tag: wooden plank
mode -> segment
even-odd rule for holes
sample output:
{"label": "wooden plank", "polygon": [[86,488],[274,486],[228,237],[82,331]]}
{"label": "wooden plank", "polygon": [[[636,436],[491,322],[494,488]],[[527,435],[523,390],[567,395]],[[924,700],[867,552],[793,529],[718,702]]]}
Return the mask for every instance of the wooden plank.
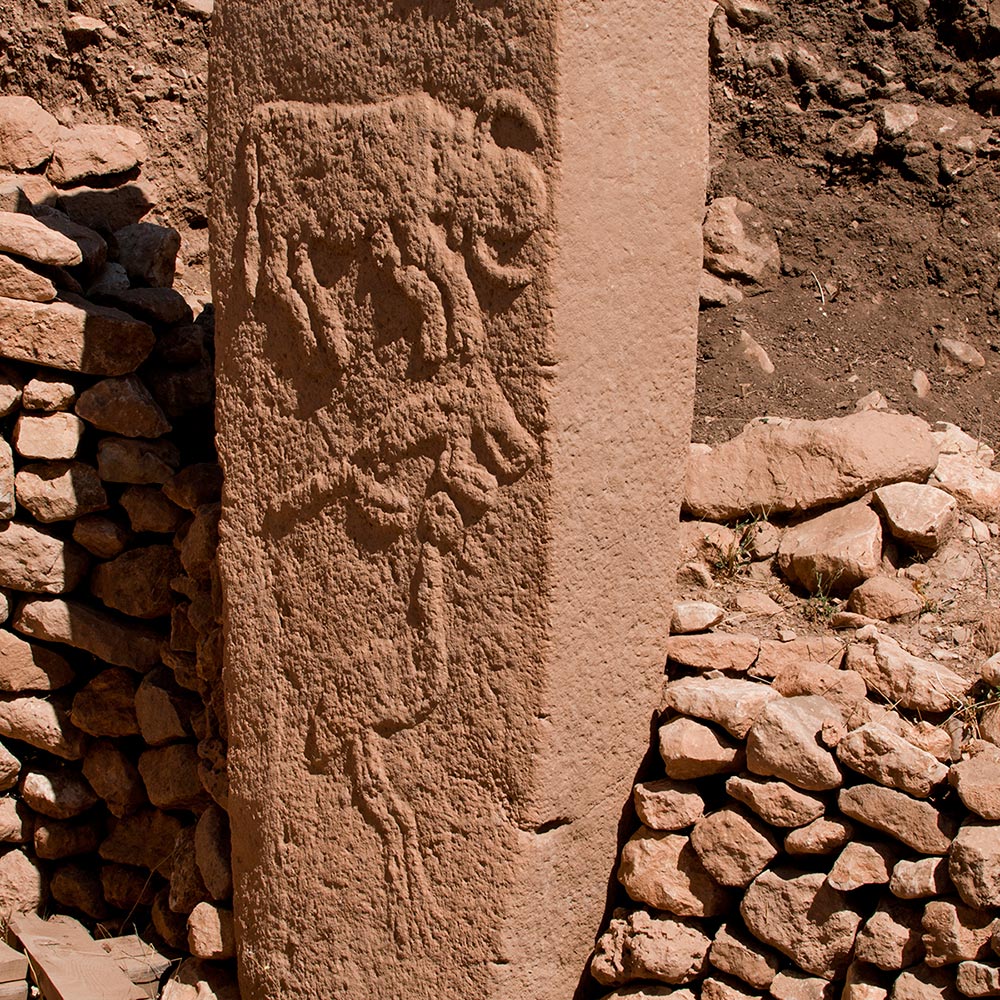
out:
{"label": "wooden plank", "polygon": [[112,958],[133,983],[143,985],[154,982],[158,982],[171,966],[171,961],[163,956],[151,945],[144,941],[137,935],[128,935],[113,938],[101,939],[97,942]]}
{"label": "wooden plank", "polygon": [[146,992],[131,982],[110,957],[79,923],[71,918],[59,917],[46,922],[32,913],[12,917],[10,927],[27,952],[32,973],[46,1000],[146,1000]]}
{"label": "wooden plank", "polygon": [[[28,965],[27,957],[22,953],[17,951],[2,941],[0,941],[0,983],[26,981]],[[2,994],[0,994],[0,1000],[2,1000]]]}

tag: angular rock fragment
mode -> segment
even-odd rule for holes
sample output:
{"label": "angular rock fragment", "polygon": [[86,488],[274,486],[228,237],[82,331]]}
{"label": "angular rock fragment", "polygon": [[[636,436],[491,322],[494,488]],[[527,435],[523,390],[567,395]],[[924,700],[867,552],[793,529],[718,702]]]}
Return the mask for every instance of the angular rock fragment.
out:
{"label": "angular rock fragment", "polygon": [[966,808],[986,820],[1000,821],[1000,749],[987,741],[975,741],[970,748],[971,757],[953,764],[948,773],[948,779]]}
{"label": "angular rock fragment", "polygon": [[922,922],[924,946],[926,950],[926,965],[936,967],[954,964],[961,961],[982,959],[990,953],[990,941],[995,922],[995,915],[951,900],[933,900],[924,907]]}
{"label": "angular rock fragment", "polygon": [[76,414],[97,428],[130,438],[157,438],[169,432],[171,427],[164,414],[143,383],[134,374],[102,380],[80,394],[75,407]]}
{"label": "angular rock fragment", "polygon": [[721,633],[711,633],[691,636],[675,635],[667,639],[667,655],[669,660],[682,665],[702,670],[717,670],[743,673],[754,663],[760,648],[760,640],[752,635]]}
{"label": "angular rock fragment", "polygon": [[957,825],[953,819],[925,801],[915,799],[903,793],[877,785],[866,784],[840,790],[838,802],[841,811],[852,818],[890,835],[920,853],[934,855],[942,855],[948,853]]}
{"label": "angular rock fragment", "polygon": [[94,375],[120,375],[133,371],[148,355],[154,343],[154,335],[149,326],[118,310],[96,305],[65,291],[56,302],[38,303],[0,297],[0,356],[59,369]]}
{"label": "angular rock fragment", "polygon": [[88,783],[76,772],[66,769],[54,770],[31,767],[23,774],[20,790],[21,799],[34,811],[54,819],[67,819],[75,817],[92,807],[99,800]]}
{"label": "angular rock fragment", "polygon": [[854,826],[840,816],[827,817],[823,816],[802,827],[793,830],[785,836],[784,845],[786,852],[792,855],[823,855],[833,853],[843,847],[854,833]]}
{"label": "angular rock fragment", "polygon": [[94,555],[106,559],[112,558],[120,553],[129,539],[129,532],[115,520],[109,517],[97,515],[85,515],[75,521],[72,534],[74,540]]}
{"label": "angular rock fragment", "polygon": [[751,775],[742,775],[729,778],[726,783],[726,790],[731,797],[749,807],[770,825],[785,828],[803,826],[822,816],[825,810],[825,800],[817,794],[803,791],[777,779],[762,778]]}
{"label": "angular rock fragment", "polygon": [[777,1000],[837,1000],[836,984],[825,979],[813,976],[793,968],[789,968],[781,971],[776,975],[769,988],[769,994]]}
{"label": "angular rock fragment", "polygon": [[923,957],[924,949],[921,934],[921,913],[890,898],[881,900],[876,911],[865,923],[857,935],[855,953],[857,959],[872,964],[884,971],[899,970],[914,964]]}
{"label": "angular rock fragment", "polygon": [[768,230],[760,213],[748,202],[732,196],[713,199],[708,208],[703,226],[704,248],[704,263],[707,270],[721,278],[734,278],[747,282],[760,284],[777,276],[780,268],[780,252],[772,230]]}
{"label": "angular rock fragment", "polygon": [[133,130],[113,125],[79,125],[71,129],[61,129],[53,151],[53,157],[47,171],[49,180],[58,187],[68,187],[101,178],[127,173],[146,160],[148,153],[143,137]]}
{"label": "angular rock fragment", "polygon": [[89,565],[87,554],[73,542],[67,542],[49,530],[18,522],[9,521],[0,523],[0,586],[23,592],[41,594],[62,594],[74,589],[81,581]]}
{"label": "angular rock fragment", "polygon": [[953,496],[964,510],[987,521],[996,520],[1000,513],[1000,473],[985,467],[975,460],[956,454],[943,454],[933,472],[931,483]]}
{"label": "angular rock fragment", "polygon": [[222,960],[235,958],[235,935],[232,909],[215,906],[208,902],[198,903],[188,918],[188,944],[191,954],[197,958],[215,960]]}
{"label": "angular rock fragment", "polygon": [[861,918],[844,895],[829,887],[822,873],[802,873],[790,868],[780,868],[764,872],[749,887],[740,906],[740,911],[748,928],[758,939],[782,952],[805,971],[828,980],[841,976],[846,968]]}
{"label": "angular rock fragment", "polygon": [[72,821],[64,821],[40,818],[35,824],[33,834],[33,843],[37,857],[49,860],[54,860],[96,852],[104,835],[104,819],[91,817]]}
{"label": "angular rock fragment", "polygon": [[98,470],[102,479],[108,482],[136,484],[162,484],[172,477],[181,459],[176,447],[168,441],[151,441],[122,438],[103,438],[98,445]]}
{"label": "angular rock fragment", "polygon": [[1000,967],[980,962],[967,961],[959,964],[956,975],[956,986],[961,993],[968,997],[983,997],[1000,995]]}
{"label": "angular rock fragment", "polygon": [[32,209],[32,214],[36,219],[55,232],[60,234],[75,244],[79,249],[82,256],[82,264],[78,274],[89,276],[99,273],[106,263],[108,252],[108,245],[102,236],[94,230],[80,225],[72,220],[64,213],[48,206],[39,206]]}
{"label": "angular rock fragment", "polygon": [[[670,831],[684,829],[690,826],[704,814],[704,801],[693,783],[679,782],[668,779],[637,783],[633,790],[633,799],[638,817],[642,824],[654,830]],[[151,719],[163,717],[161,712],[151,713]],[[155,741],[146,736],[146,741],[155,746]]]}
{"label": "angular rock fragment", "polygon": [[126,814],[148,803],[143,782],[135,764],[110,740],[98,740],[89,747],[83,762],[83,773],[90,785],[107,806],[112,815],[120,818]]}
{"label": "angular rock fragment", "polygon": [[181,572],[180,558],[171,545],[155,545],[126,551],[114,559],[97,566],[91,576],[91,592],[107,606],[133,617],[147,619],[160,617],[169,613],[175,602],[169,582]]}
{"label": "angular rock fragment", "polygon": [[938,447],[927,424],[918,418],[877,411],[866,411],[845,417],[816,421],[767,418],[749,425],[739,436],[704,453],[690,457],[684,506],[691,514],[710,520],[734,520],[748,513],[803,511],[854,498],[882,485],[903,480],[924,481],[937,464]]}
{"label": "angular rock fragment", "polygon": [[0,98],[0,169],[6,170],[27,171],[39,167],[51,157],[60,129],[58,121],[29,96],[7,95]]}
{"label": "angular rock fragment", "polygon": [[119,261],[126,269],[131,279],[152,287],[168,288],[173,285],[176,257],[180,247],[180,236],[175,229],[147,223],[137,223],[116,231],[115,235],[119,248]]}
{"label": "angular rock fragment", "polygon": [[846,892],[869,885],[881,885],[889,882],[894,866],[899,860],[897,852],[887,845],[873,842],[854,841],[849,843],[838,857],[828,876],[828,882],[835,889]]}
{"label": "angular rock fragment", "polygon": [[31,459],[62,460],[71,459],[76,455],[83,432],[83,423],[72,414],[59,412],[40,416],[23,413],[18,418],[12,437],[14,447],[20,456]]}
{"label": "angular rock fragment", "polygon": [[737,981],[711,976],[703,980],[701,986],[701,997],[705,1000],[757,1000],[761,997],[760,993],[749,989],[743,984]]}
{"label": "angular rock fragment", "polygon": [[208,901],[209,895],[196,864],[195,855],[195,827],[186,827],[178,836],[175,846],[168,901],[170,909],[178,913],[189,914],[199,903]]}
{"label": "angular rock fragment", "polygon": [[0,691],[15,692],[55,690],[69,684],[74,678],[74,671],[64,657],[42,646],[29,643],[5,630],[0,630]]}
{"label": "angular rock fragment", "polygon": [[0,297],[10,298],[36,302],[51,302],[56,296],[56,288],[50,279],[28,268],[19,262],[5,255],[0,255]]}
{"label": "angular rock fragment", "polygon": [[139,221],[158,203],[155,189],[149,181],[141,179],[111,188],[94,187],[82,185],[62,190],[59,194],[59,206],[71,218],[82,225],[114,231]]}
{"label": "angular rock fragment", "polygon": [[108,508],[108,499],[95,469],[81,462],[71,461],[55,461],[43,463],[34,463],[23,466],[14,478],[18,503],[26,509],[40,522],[47,523],[73,519]]}
{"label": "angular rock fragment", "polygon": [[875,576],[867,580],[852,591],[846,606],[848,611],[862,615],[875,620],[888,621],[915,615],[922,611],[926,602],[914,589],[912,585],[892,577]]}
{"label": "angular rock fragment", "polygon": [[799,696],[768,701],[750,728],[747,739],[747,768],[755,774],[777,777],[807,791],[821,791],[839,787],[844,780],[833,756],[822,744],[821,737],[825,726],[843,727],[843,718],[839,708],[819,696]]}
{"label": "angular rock fragment", "polygon": [[0,737],[19,741],[64,759],[73,760],[81,759],[84,751],[86,738],[70,721],[68,712],[59,702],[42,698],[9,695],[0,697]]}
{"label": "angular rock fragment", "polygon": [[958,526],[958,507],[955,499],[946,492],[933,486],[911,482],[901,482],[880,488],[874,492],[874,506],[880,511],[892,536],[921,550],[934,551],[955,532]]}
{"label": "angular rock fragment", "polygon": [[120,502],[128,516],[133,531],[140,532],[175,533],[187,517],[186,512],[166,497],[161,489],[150,485],[137,485],[129,488],[121,495]]}
{"label": "angular rock fragment", "polygon": [[228,817],[224,811],[216,805],[212,805],[199,817],[195,831],[195,856],[198,869],[211,898],[218,901],[231,898],[233,889],[231,861],[230,831]]}
{"label": "angular rock fragment", "polygon": [[778,673],[773,682],[773,689],[786,697],[802,695],[818,695],[838,706],[848,721],[857,714],[867,695],[867,687],[860,675],[853,671],[834,668],[825,663],[805,661],[789,666]]}
{"label": "angular rock fragment", "polygon": [[105,860],[143,867],[169,878],[172,865],[172,856],[177,837],[184,826],[177,817],[155,809],[141,809],[125,816],[112,824],[109,834],[99,847],[99,854]]}
{"label": "angular rock fragment", "polygon": [[801,585],[812,594],[846,594],[879,571],[882,557],[882,530],[879,518],[866,503],[859,501],[810,518],[785,530],[776,560],[779,568],[788,579]]}
{"label": "angular rock fragment", "polygon": [[967,819],[956,834],[949,853],[948,871],[951,879],[961,898],[967,905],[984,909],[1000,907],[1000,824],[976,819]]}
{"label": "angular rock fragment", "polygon": [[27,599],[18,607],[13,620],[13,629],[27,636],[64,644],[87,651],[108,663],[142,671],[159,661],[159,649],[165,637],[157,631],[96,610],[76,601],[37,599]]}
{"label": "angular rock fragment", "polygon": [[78,728],[93,736],[122,738],[139,734],[135,705],[136,686],[134,673],[123,668],[115,667],[100,672],[78,691],[74,697],[71,712],[71,719]]}
{"label": "angular rock fragment", "polygon": [[23,803],[12,797],[6,796],[0,799],[0,842],[7,844],[25,843],[31,840],[34,820],[30,810]]}
{"label": "angular rock fragment", "polygon": [[903,899],[919,899],[941,895],[951,890],[947,859],[943,857],[930,857],[914,861],[904,860],[898,862],[894,868],[890,882],[890,891],[896,896]]}
{"label": "angular rock fragment", "polygon": [[710,726],[679,716],[659,728],[659,749],[668,777],[677,780],[687,780],[740,771],[745,761],[745,754],[742,748]]}
{"label": "angular rock fragment", "polygon": [[47,898],[48,890],[47,880],[39,865],[16,848],[0,856],[0,916],[6,923],[13,914],[35,912],[39,911]]}
{"label": "angular rock fragment", "polygon": [[0,212],[0,252],[16,255],[43,265],[60,266],[73,266],[81,263],[83,259],[80,247],[70,239],[32,216],[22,213]]}
{"label": "angular rock fragment", "polygon": [[624,846],[617,877],[632,898],[653,908],[686,917],[714,916],[723,912],[730,902],[729,896],[710,876],[686,836],[641,828]]}
{"label": "angular rock fragment", "polygon": [[907,740],[881,725],[871,723],[853,730],[837,745],[836,752],[838,759],[853,770],[878,783],[919,798],[926,798],[948,775],[948,768],[929,753],[918,748]]}
{"label": "angular rock fragment", "polygon": [[205,505],[220,501],[223,482],[221,467],[216,463],[205,462],[186,466],[163,485],[163,492],[170,500],[185,510],[192,512]]}
{"label": "angular rock fragment", "polygon": [[675,604],[672,611],[670,629],[672,635],[703,632],[722,621],[725,615],[724,609],[705,601],[680,601]]}
{"label": "angular rock fragment", "polygon": [[764,705],[779,696],[770,686],[756,682],[724,677],[713,678],[687,677],[665,684],[660,709],[673,709],[679,713],[716,723],[737,739],[744,738]]}
{"label": "angular rock fragment", "polygon": [[208,797],[200,781],[198,770],[199,758],[195,746],[189,743],[180,743],[148,750],[140,755],[138,765],[150,802],[156,807],[169,810],[194,809],[208,805]]}
{"label": "angular rock fragment", "polygon": [[53,899],[65,906],[82,912],[96,920],[101,920],[110,916],[110,911],[103,897],[100,879],[97,873],[82,865],[76,864],[67,864],[59,867],[54,873],[50,882],[50,891]]}
{"label": "angular rock fragment", "polygon": [[680,985],[692,981],[706,968],[710,941],[696,921],[665,915],[652,915],[642,910],[626,914],[624,910],[616,910],[607,932],[598,941],[591,967],[594,978],[603,985],[619,985],[634,980],[651,980]]}
{"label": "angular rock fragment", "polygon": [[710,963],[716,968],[745,982],[758,989],[767,990],[781,967],[781,958],[737,925],[725,923],[716,931],[709,953]]}
{"label": "angular rock fragment", "polygon": [[691,844],[710,876],[721,885],[745,888],[776,857],[780,850],[778,842],[768,829],[757,819],[732,806],[728,806],[703,817],[695,824],[691,834]]}

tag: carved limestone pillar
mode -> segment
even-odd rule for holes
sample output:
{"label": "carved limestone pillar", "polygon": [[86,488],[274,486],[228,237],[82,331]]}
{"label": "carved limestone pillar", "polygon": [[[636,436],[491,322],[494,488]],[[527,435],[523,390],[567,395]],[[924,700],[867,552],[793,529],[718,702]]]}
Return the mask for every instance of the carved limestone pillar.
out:
{"label": "carved limestone pillar", "polygon": [[629,788],[646,752],[662,671],[691,405],[707,145],[707,13],[695,0],[223,0],[215,24],[209,153],[215,182],[213,273],[218,312],[219,444],[226,477],[222,531],[232,824],[241,974],[245,999],[562,1000],[591,995],[586,963],[611,897],[616,850],[629,822]]}

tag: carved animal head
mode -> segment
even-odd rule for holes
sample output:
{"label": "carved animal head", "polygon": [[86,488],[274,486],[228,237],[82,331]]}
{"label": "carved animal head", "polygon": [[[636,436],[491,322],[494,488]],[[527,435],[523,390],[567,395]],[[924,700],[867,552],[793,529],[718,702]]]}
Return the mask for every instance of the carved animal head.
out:
{"label": "carved animal head", "polygon": [[468,217],[461,219],[471,240],[472,255],[478,266],[493,280],[512,288],[529,284],[535,275],[533,269],[516,261],[524,242],[544,224],[548,202],[546,181],[528,149],[534,150],[545,141],[545,128],[539,112],[525,96],[514,91],[502,90],[493,93],[485,101],[476,123],[475,162],[470,181],[472,199],[466,202]]}

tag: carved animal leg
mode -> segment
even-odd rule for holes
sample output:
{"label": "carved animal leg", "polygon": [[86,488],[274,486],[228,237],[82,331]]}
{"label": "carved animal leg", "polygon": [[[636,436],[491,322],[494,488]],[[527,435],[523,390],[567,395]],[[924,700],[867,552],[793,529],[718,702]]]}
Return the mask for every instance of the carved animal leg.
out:
{"label": "carved animal leg", "polygon": [[457,348],[468,354],[478,353],[485,340],[481,308],[466,269],[464,257],[449,248],[443,231],[429,222],[422,222],[406,233],[404,248],[442,291],[447,300],[451,315],[451,332]]}
{"label": "carved animal leg", "polygon": [[413,265],[403,265],[401,253],[388,225],[382,225],[372,237],[372,248],[377,260],[389,271],[406,296],[419,308],[423,318],[421,333],[421,349],[424,359],[431,363],[442,363],[447,357],[447,323],[440,290],[423,271]]}
{"label": "carved animal leg", "polygon": [[498,489],[498,480],[477,459],[467,436],[463,436],[454,441],[450,448],[442,453],[440,461],[441,472],[450,492],[479,514],[494,507],[497,501]]}
{"label": "carved animal leg", "polygon": [[385,871],[390,917],[397,942],[403,947],[430,943],[438,916],[431,888],[424,867],[415,817],[409,805],[396,791],[386,773],[381,739],[368,729],[355,738],[350,753],[351,776],[360,801],[362,813],[382,839],[385,861]]}
{"label": "carved animal leg", "polygon": [[340,368],[346,366],[350,356],[349,347],[338,304],[332,292],[317,280],[308,246],[302,245],[295,252],[292,273],[292,286],[300,301],[304,303],[309,318],[314,341],[319,348],[331,354]]}

